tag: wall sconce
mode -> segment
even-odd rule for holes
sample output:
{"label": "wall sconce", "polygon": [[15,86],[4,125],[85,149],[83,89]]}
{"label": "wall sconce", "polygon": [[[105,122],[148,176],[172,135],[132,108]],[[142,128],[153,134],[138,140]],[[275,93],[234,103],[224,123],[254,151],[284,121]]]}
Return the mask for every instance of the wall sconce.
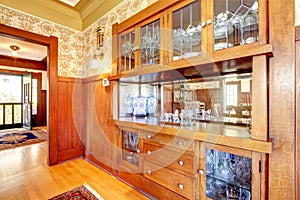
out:
{"label": "wall sconce", "polygon": [[104,33],[105,31],[103,26],[101,26],[97,28],[97,49],[100,49],[100,47],[103,47],[104,37]]}

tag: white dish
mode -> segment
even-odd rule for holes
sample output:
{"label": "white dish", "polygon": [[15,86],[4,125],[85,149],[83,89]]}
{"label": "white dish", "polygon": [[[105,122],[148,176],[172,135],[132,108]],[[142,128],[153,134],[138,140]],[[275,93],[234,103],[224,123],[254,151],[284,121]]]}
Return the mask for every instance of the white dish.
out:
{"label": "white dish", "polygon": [[218,43],[214,45],[214,50],[216,50],[214,51],[219,50],[232,47],[234,45],[231,43],[221,42],[223,43]]}
{"label": "white dish", "polygon": [[256,41],[256,38],[254,37],[250,37],[248,38],[243,42],[246,44],[248,44]]}
{"label": "white dish", "polygon": [[234,29],[232,25],[230,24],[229,24],[222,22],[223,23],[216,24],[214,30],[214,35],[215,39],[225,38],[224,37],[226,36],[226,32],[228,36],[229,35],[233,32]]}
{"label": "white dish", "polygon": [[185,53],[182,57],[184,58],[191,57],[195,56],[200,55],[200,52],[188,52],[190,53]]}

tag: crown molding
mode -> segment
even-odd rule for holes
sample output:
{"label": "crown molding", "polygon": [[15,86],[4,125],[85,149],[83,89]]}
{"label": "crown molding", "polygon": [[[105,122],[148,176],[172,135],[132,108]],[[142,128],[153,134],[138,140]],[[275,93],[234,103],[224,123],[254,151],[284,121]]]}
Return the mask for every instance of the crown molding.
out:
{"label": "crown molding", "polygon": [[14,9],[34,16],[54,22],[71,28],[77,30],[82,31],[82,22],[81,17],[79,12],[75,10],[62,5],[57,3],[53,1],[45,0],[26,0],[26,3],[22,3],[21,4],[19,0],[0,0],[0,5]]}

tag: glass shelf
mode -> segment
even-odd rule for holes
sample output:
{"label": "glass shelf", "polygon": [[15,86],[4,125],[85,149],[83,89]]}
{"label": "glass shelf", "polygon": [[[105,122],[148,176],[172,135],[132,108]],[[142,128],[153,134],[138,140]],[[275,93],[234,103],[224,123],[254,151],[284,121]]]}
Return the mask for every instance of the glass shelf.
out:
{"label": "glass shelf", "polygon": [[214,49],[218,50],[235,46],[247,44],[258,41],[258,1],[256,0],[241,1],[233,0],[227,0],[220,2],[219,0],[215,0],[215,6],[214,10],[215,15],[214,22],[214,36],[215,42]]}
{"label": "glass shelf", "polygon": [[120,37],[120,55],[121,53],[120,60],[120,70],[123,71],[134,69],[135,69],[136,65],[135,58],[135,52],[134,48],[135,42],[135,31],[132,31]]}
{"label": "glass shelf", "polygon": [[206,193],[207,197],[214,199],[242,199],[251,200],[252,173],[252,159],[234,154],[229,153],[216,150],[208,148],[206,148]]}
{"label": "glass shelf", "polygon": [[159,64],[160,62],[160,19],[141,27],[141,31],[140,46],[141,53],[140,57],[142,66],[155,64]]}
{"label": "glass shelf", "polygon": [[189,57],[196,56],[201,54],[201,24],[200,20],[201,14],[201,9],[200,0],[198,0],[188,5],[173,12],[172,17],[173,22],[172,27],[172,33],[173,55],[173,61]]}

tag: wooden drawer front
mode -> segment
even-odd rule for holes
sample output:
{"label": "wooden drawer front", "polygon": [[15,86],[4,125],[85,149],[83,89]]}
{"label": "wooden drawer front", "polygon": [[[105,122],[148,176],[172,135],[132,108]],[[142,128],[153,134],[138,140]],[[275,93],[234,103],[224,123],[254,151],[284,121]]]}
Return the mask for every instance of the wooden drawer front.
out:
{"label": "wooden drawer front", "polygon": [[159,133],[147,133],[146,132],[145,137],[146,142],[147,140],[164,145],[181,149],[188,151],[194,152],[194,140],[192,139],[185,138],[176,136]]}
{"label": "wooden drawer front", "polygon": [[173,151],[166,148],[161,147],[144,142],[144,149],[143,153],[145,153],[144,159],[147,160],[151,161],[155,163],[159,163],[164,167],[168,166],[168,167],[177,169],[190,175],[194,175],[194,157],[190,155],[185,154],[184,151]]}
{"label": "wooden drawer front", "polygon": [[160,166],[146,160],[145,159],[144,165],[145,169],[144,176],[153,181],[177,193],[189,199],[194,199],[195,183],[195,179],[191,178],[192,177],[185,176],[176,172]]}

